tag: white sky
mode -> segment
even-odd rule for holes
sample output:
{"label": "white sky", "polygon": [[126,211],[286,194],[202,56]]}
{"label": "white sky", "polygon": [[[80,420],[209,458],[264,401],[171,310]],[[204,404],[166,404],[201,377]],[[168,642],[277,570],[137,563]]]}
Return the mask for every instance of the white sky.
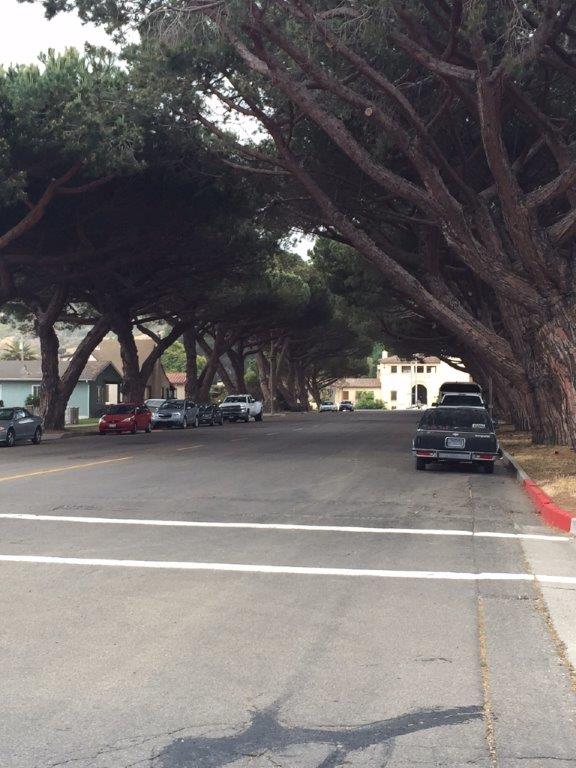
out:
{"label": "white sky", "polygon": [[38,54],[51,48],[61,52],[67,47],[76,47],[82,50],[86,41],[96,45],[106,45],[111,47],[111,41],[103,30],[92,25],[83,25],[75,13],[61,14],[51,21],[46,21],[41,3],[21,4],[14,0],[0,0],[0,65],[7,65],[13,63],[30,63],[36,61]]}

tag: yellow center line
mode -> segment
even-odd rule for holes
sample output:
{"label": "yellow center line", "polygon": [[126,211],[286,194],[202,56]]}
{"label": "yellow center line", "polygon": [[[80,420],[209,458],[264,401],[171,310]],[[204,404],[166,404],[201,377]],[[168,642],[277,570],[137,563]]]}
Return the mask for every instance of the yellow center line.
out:
{"label": "yellow center line", "polygon": [[178,452],[190,450],[195,449],[200,447],[202,446],[196,445],[191,445],[193,446],[189,446],[177,449]]}
{"label": "yellow center line", "polygon": [[103,460],[55,468],[41,470],[20,474],[10,476],[0,477],[0,483],[3,482],[57,473],[73,470],[82,469],[105,464],[125,461],[135,458],[132,456],[125,456],[112,459]]}

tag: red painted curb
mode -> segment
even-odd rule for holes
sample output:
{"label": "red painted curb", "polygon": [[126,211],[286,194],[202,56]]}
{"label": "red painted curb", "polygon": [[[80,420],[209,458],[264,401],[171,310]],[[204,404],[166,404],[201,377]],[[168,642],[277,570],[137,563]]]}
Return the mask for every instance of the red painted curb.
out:
{"label": "red painted curb", "polygon": [[532,500],[543,519],[547,524],[565,531],[571,532],[573,528],[573,521],[576,520],[576,514],[570,512],[558,506],[535,482],[530,479],[524,479],[523,485],[526,492]]}

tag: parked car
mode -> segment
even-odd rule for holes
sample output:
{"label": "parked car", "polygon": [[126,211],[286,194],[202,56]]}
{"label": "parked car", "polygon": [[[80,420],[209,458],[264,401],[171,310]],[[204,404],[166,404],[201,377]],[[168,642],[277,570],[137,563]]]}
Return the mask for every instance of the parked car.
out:
{"label": "parked car", "polygon": [[347,411],[354,411],[354,407],[353,403],[349,400],[342,400],[339,406],[339,410],[340,412]]}
{"label": "parked car", "polygon": [[220,405],[220,409],[225,420],[234,421],[242,420],[247,423],[253,418],[257,421],[263,421],[263,406],[261,402],[256,400],[249,394],[228,395]]}
{"label": "parked car", "polygon": [[495,433],[493,423],[487,410],[474,407],[447,407],[439,406],[427,410],[422,416],[414,438],[412,450],[416,460],[416,470],[425,470],[428,463],[447,462],[462,462],[481,467],[488,474],[493,473],[495,460],[501,457],[502,453]]}
{"label": "parked car", "polygon": [[319,412],[330,411],[338,411],[338,407],[334,402],[330,401],[322,401],[319,408]]}
{"label": "parked car", "polygon": [[202,424],[206,424],[213,426],[216,424],[223,425],[224,419],[222,411],[217,404],[200,404],[198,413],[199,423]]}
{"label": "parked car", "polygon": [[150,409],[153,414],[164,404],[168,401],[164,398],[153,398],[145,401],[145,405]]}
{"label": "parked car", "polygon": [[198,405],[189,400],[166,400],[158,409],[152,413],[152,425],[154,428],[165,427],[177,427],[185,430],[188,426],[199,427],[199,410]]}
{"label": "parked car", "polygon": [[150,434],[152,427],[152,414],[149,408],[144,404],[122,403],[108,406],[100,419],[99,424],[99,430],[100,434],[129,432],[133,434],[140,430]]}
{"label": "parked car", "polygon": [[2,407],[0,410],[0,442],[5,444],[8,447],[13,447],[17,441],[24,440],[30,440],[34,444],[41,443],[43,431],[41,418],[30,413],[27,409],[18,407],[13,408],[9,407]]}

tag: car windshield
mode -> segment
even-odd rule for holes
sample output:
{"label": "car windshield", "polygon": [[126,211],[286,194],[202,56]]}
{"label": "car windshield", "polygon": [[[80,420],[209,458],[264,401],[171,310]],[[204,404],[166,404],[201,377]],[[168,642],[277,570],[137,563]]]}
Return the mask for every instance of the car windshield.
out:
{"label": "car windshield", "polygon": [[158,408],[162,406],[164,404],[165,400],[161,399],[151,399],[146,401],[146,405],[150,408]]}
{"label": "car windshield", "polygon": [[229,396],[223,401],[226,403],[234,403],[236,402],[241,403],[245,403],[246,401],[246,396]]}
{"label": "car windshield", "polygon": [[324,401],[320,404],[325,405],[332,405],[334,404],[330,401]]}
{"label": "car windshield", "polygon": [[112,405],[107,407],[106,412],[107,415],[122,415],[131,414],[134,410],[134,406],[127,404],[120,404],[116,405]]}
{"label": "car windshield", "polygon": [[480,395],[468,394],[448,394],[443,397],[442,401],[442,405],[459,406],[482,406],[482,401]]}
{"label": "car windshield", "polygon": [[0,411],[0,421],[9,421],[13,419],[14,417],[14,409],[10,408],[1,408]]}
{"label": "car windshield", "polygon": [[492,426],[490,418],[486,411],[466,408],[435,408],[425,412],[419,424],[419,429],[434,430],[492,430]]}
{"label": "car windshield", "polygon": [[182,410],[185,406],[185,402],[180,400],[176,401],[172,401],[164,403],[160,408],[160,410]]}

